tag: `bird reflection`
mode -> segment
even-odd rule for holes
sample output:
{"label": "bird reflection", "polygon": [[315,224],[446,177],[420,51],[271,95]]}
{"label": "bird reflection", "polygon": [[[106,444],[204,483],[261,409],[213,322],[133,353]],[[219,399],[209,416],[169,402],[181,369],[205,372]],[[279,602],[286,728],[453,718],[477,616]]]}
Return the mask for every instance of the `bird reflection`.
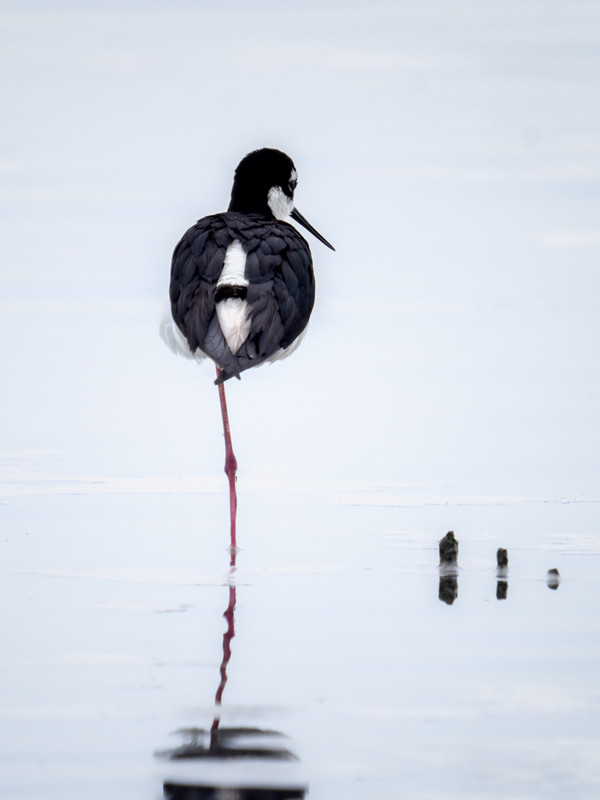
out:
{"label": "bird reflection", "polygon": [[[278,776],[272,775],[274,765],[298,761],[297,757],[283,744],[285,737],[279,731],[250,727],[229,727],[221,725],[222,698],[228,679],[227,671],[232,652],[231,646],[235,631],[236,586],[231,583],[228,588],[229,598],[224,617],[228,626],[223,636],[223,648],[219,683],[215,696],[215,713],[210,729],[198,728],[181,729],[175,732],[184,740],[180,746],[157,754],[175,766],[196,767],[176,779],[171,776],[162,783],[165,800],[295,800],[306,797],[307,788],[296,780],[282,780],[281,771]],[[232,772],[235,763],[241,764],[242,760],[253,763],[251,780],[243,780],[240,773]],[[232,580],[236,565],[236,553],[232,548],[230,565]],[[256,771],[258,763],[264,767],[264,780]],[[214,768],[228,763],[232,766],[224,770]]]}
{"label": "bird reflection", "polygon": [[294,800],[307,796],[303,790],[297,790],[283,791],[271,789],[225,789],[218,787],[186,787],[165,785],[165,800]]}
{"label": "bird reflection", "polygon": [[259,758],[271,758],[285,760],[296,760],[294,754],[284,747],[274,745],[281,735],[278,731],[247,727],[224,727],[209,730],[198,728],[181,729],[176,732],[187,740],[179,747],[168,752],[168,756],[170,760],[217,758],[221,759],[254,757]]}

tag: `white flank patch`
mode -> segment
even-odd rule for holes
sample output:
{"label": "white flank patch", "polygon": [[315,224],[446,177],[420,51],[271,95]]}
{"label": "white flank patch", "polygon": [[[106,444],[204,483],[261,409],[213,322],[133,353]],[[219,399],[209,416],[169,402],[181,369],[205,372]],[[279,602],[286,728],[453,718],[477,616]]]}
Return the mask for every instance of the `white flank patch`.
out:
{"label": "white flank patch", "polygon": [[187,341],[175,323],[172,316],[171,311],[170,304],[166,303],[159,317],[159,334],[162,340],[172,353],[190,359],[200,361],[207,357],[199,348],[192,352]]}
{"label": "white flank patch", "polygon": [[269,189],[268,196],[268,205],[276,219],[281,220],[285,220],[291,213],[294,207],[294,203],[283,191],[281,187],[277,186],[274,186]]}
{"label": "white flank patch", "polygon": [[[251,323],[250,308],[246,300],[239,298],[227,298],[216,303],[216,313],[223,335],[232,354],[236,353],[249,335]],[[225,285],[247,287],[249,282],[245,276],[246,254],[239,240],[234,240],[228,248],[226,253],[222,272],[217,283],[217,288]]]}

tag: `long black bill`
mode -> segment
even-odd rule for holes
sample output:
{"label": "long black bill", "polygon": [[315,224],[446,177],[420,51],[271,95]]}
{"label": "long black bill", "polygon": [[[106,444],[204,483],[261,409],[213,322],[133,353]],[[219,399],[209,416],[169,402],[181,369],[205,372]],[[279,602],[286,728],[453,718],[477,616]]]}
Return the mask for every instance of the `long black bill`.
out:
{"label": "long black bill", "polygon": [[335,248],[304,218],[295,207],[290,214],[291,218],[303,226],[314,236],[320,241],[324,244],[331,249],[335,251]]}

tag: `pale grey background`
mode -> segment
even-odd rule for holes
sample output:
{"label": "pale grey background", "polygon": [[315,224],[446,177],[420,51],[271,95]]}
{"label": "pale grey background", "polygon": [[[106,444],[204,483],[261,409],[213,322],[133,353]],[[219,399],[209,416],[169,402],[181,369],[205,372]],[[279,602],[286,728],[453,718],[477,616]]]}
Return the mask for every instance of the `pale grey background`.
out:
{"label": "pale grey background", "polygon": [[154,330],[166,294],[171,252],[182,232],[199,217],[226,207],[234,167],[245,151],[268,144],[290,152],[299,170],[298,208],[338,247],[335,255],[312,241],[319,295],[308,337],[292,361],[249,374],[229,391],[242,471],[263,473],[276,462],[277,474],[382,481],[480,484],[488,491],[546,494],[595,493],[598,483],[598,364],[600,119],[599,6],[585,2],[327,3],[175,3],[2,3],[2,300],[5,450],[47,450],[61,454],[56,472],[95,475],[211,474],[222,454],[211,368],[196,369],[164,352]]}
{"label": "pale grey background", "polygon": [[[0,1],[0,90],[2,425],[2,655],[0,659],[0,784],[11,798],[159,798],[161,769],[152,756],[176,727],[211,724],[229,583],[238,584],[237,629],[225,698],[226,722],[274,727],[291,736],[315,798],[448,799],[597,798],[600,785],[598,722],[598,619],[600,152],[600,5],[582,0],[414,2],[11,2]],[[299,169],[298,208],[338,248],[335,254],[311,240],[319,294],[307,338],[294,357],[227,384],[239,470],[241,556],[236,574],[227,573],[227,507],[219,410],[212,369],[174,358],[158,339],[157,319],[166,297],[171,253],[180,236],[198,217],[226,208],[234,167],[247,151],[265,145],[288,151]],[[459,596],[452,608],[438,601],[437,539],[451,527],[461,541]],[[494,554],[500,544],[511,552],[508,600],[497,602]],[[563,581],[555,593],[544,582],[549,567],[559,567]]]}

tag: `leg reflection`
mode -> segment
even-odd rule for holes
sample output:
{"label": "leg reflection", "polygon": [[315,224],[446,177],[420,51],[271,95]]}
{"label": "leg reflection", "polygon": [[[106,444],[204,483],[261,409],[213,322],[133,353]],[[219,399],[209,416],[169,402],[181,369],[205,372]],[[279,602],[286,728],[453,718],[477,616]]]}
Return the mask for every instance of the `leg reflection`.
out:
{"label": "leg reflection", "polygon": [[223,648],[219,682],[215,697],[215,711],[210,729],[198,728],[179,729],[176,733],[184,740],[178,748],[156,754],[167,760],[169,766],[164,771],[163,789],[166,800],[297,800],[306,796],[306,783],[297,772],[298,758],[286,747],[285,736],[278,731],[252,727],[222,726],[222,700],[227,681],[232,652],[232,641],[235,635],[236,587],[233,582],[235,565],[235,551],[232,551],[231,580],[228,590],[228,604],[224,615],[227,625],[223,638]]}
{"label": "leg reflection", "polygon": [[223,692],[227,682],[227,669],[231,656],[231,642],[235,634],[235,616],[236,594],[236,587],[233,585],[229,587],[229,604],[223,616],[227,622],[227,629],[223,636],[223,654],[220,669],[220,682],[215,697],[215,716],[210,731],[216,735],[219,726]]}

